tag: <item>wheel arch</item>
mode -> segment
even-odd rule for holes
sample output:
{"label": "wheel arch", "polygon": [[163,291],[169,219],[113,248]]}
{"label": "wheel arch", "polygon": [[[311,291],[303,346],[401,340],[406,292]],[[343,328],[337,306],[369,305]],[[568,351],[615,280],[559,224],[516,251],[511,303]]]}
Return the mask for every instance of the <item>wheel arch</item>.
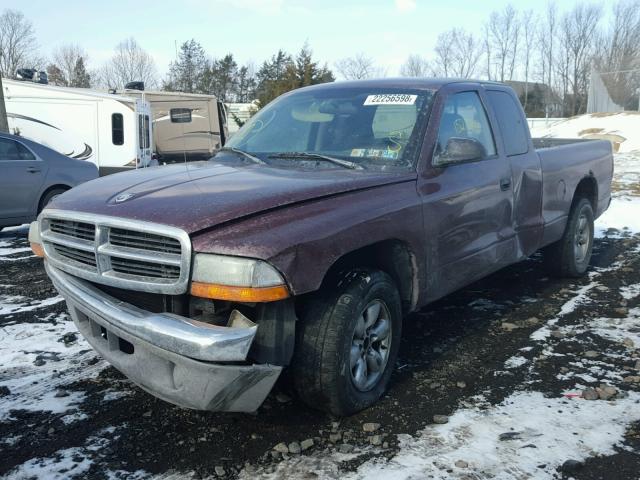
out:
{"label": "wheel arch", "polygon": [[594,213],[597,211],[598,201],[598,185],[592,171],[588,175],[584,176],[577,184],[572,200],[572,207],[581,198],[586,198],[590,203]]}
{"label": "wheel arch", "polygon": [[335,261],[326,272],[322,282],[323,286],[341,273],[352,268],[361,267],[375,268],[385,272],[393,279],[398,289],[402,303],[403,314],[405,314],[415,309],[417,303],[418,283],[418,268],[416,256],[406,242],[398,239],[388,239],[370,244],[344,254]]}
{"label": "wheel arch", "polygon": [[44,198],[52,191],[57,189],[61,190],[66,191],[72,188],[71,186],[64,184],[58,183],[47,187],[41,194],[38,201],[36,214],[39,214],[42,210],[44,208],[43,203]]}

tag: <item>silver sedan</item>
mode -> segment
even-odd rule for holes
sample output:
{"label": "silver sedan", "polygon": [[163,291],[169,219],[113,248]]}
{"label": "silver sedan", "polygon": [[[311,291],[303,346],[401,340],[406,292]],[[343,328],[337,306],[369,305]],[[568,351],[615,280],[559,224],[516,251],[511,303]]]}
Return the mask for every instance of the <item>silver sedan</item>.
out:
{"label": "silver sedan", "polygon": [[52,199],[79,184],[98,177],[98,170],[95,164],[85,161],[72,159],[45,146],[22,137],[0,132],[0,230],[4,227],[31,222]]}

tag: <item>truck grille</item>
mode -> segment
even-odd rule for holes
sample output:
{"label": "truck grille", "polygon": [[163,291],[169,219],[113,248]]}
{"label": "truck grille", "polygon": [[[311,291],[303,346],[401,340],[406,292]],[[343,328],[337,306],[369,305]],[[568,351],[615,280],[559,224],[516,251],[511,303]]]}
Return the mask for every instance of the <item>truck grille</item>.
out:
{"label": "truck grille", "polygon": [[120,259],[114,256],[111,260],[113,270],[120,273],[145,276],[157,278],[171,278],[175,279],[179,278],[180,272],[180,268],[172,265],[166,265],[128,259]]}
{"label": "truck grille", "polygon": [[47,259],[55,266],[73,275],[101,284],[134,290],[176,295],[187,292],[191,246],[187,233],[173,227],[103,216],[75,212],[45,211],[40,221],[41,235]]}
{"label": "truck grille", "polygon": [[176,239],[147,233],[115,228],[111,228],[109,234],[110,244],[119,246],[137,248],[165,253],[180,254],[181,250],[180,242]]}
{"label": "truck grille", "polygon": [[53,248],[57,254],[61,256],[76,262],[91,266],[95,268],[96,266],[96,258],[94,252],[89,252],[75,248],[62,245],[53,244]]}
{"label": "truck grille", "polygon": [[74,222],[72,221],[52,219],[50,222],[50,229],[54,232],[63,235],[93,241],[95,234],[95,225],[82,222]]}

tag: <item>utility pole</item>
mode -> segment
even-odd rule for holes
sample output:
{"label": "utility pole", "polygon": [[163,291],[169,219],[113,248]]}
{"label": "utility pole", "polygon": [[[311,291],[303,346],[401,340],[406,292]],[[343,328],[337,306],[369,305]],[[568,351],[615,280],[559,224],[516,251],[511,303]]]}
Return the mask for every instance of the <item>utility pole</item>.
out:
{"label": "utility pole", "polygon": [[9,133],[8,123],[6,110],[4,98],[4,91],[2,83],[2,77],[0,73],[0,132]]}

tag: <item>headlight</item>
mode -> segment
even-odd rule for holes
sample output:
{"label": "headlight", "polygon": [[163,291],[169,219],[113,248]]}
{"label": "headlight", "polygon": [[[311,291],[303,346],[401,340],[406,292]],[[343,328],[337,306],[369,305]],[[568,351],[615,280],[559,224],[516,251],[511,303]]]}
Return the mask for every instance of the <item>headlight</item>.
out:
{"label": "headlight", "polygon": [[44,257],[44,250],[42,246],[42,241],[40,235],[39,221],[33,221],[30,225],[28,237],[30,244],[32,250],[35,255],[39,257]]}
{"label": "headlight", "polygon": [[211,254],[195,254],[192,277],[191,294],[198,297],[245,302],[267,302],[287,298],[289,294],[285,281],[279,272],[272,266],[266,262],[259,260]]}

